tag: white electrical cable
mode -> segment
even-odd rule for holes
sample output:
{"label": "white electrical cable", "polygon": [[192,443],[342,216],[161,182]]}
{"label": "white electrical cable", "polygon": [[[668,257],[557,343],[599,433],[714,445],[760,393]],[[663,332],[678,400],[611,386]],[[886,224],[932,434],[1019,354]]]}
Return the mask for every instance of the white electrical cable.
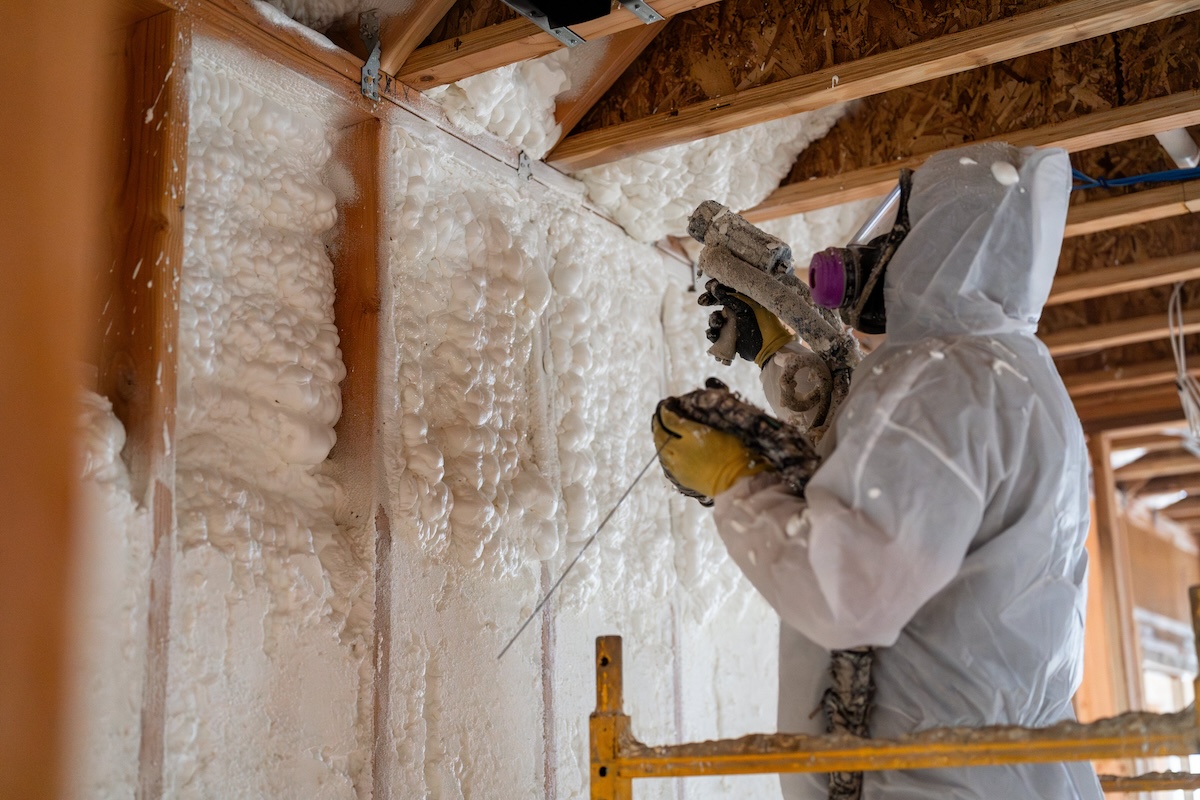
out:
{"label": "white electrical cable", "polygon": [[1190,374],[1187,367],[1182,305],[1182,288],[1184,283],[1175,284],[1168,306],[1168,325],[1172,349],[1177,371],[1176,384],[1188,426],[1188,438],[1194,443],[1200,443],[1200,382]]}

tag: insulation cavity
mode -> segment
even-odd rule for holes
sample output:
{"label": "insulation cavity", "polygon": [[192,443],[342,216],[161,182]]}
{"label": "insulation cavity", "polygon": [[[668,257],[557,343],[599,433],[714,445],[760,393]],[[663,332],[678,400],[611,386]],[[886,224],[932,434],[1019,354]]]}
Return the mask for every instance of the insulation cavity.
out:
{"label": "insulation cavity", "polygon": [[570,50],[565,48],[546,56],[502,67],[444,86],[427,90],[426,95],[441,105],[451,121],[468,133],[489,132],[536,159],[541,159],[558,140],[561,129],[555,119],[555,97],[570,88],[571,81],[568,75]]}
{"label": "insulation cavity", "polygon": [[180,313],[176,483],[179,551],[174,564],[167,734],[169,794],[180,797],[211,796],[237,784],[247,795],[345,797],[363,760],[355,724],[363,616],[352,613],[353,595],[366,582],[363,569],[347,557],[334,517],[340,489],[324,472],[340,410],[339,383],[345,375],[333,318],[333,275],[322,237],[336,223],[335,196],[320,178],[330,155],[325,120],[286,108],[239,79],[237,73],[199,60],[192,70],[189,156]]}
{"label": "insulation cavity", "polygon": [[683,144],[652,151],[582,171],[576,174],[587,186],[589,199],[612,216],[633,238],[650,243],[668,235],[684,235],[691,212],[704,200],[714,200],[737,211],[754,207],[771,193],[790,169],[797,155],[810,143],[825,134],[845,111],[845,105],[837,105]]}
{"label": "insulation cavity", "polygon": [[72,717],[67,797],[83,800],[133,797],[137,792],[142,699],[144,676],[151,537],[149,515],[131,499],[129,474],[120,456],[126,434],[107,399],[90,391],[83,393],[78,425],[82,465],[80,527],[75,553],[73,632],[76,644],[72,682]]}
{"label": "insulation cavity", "polygon": [[355,19],[360,12],[376,10],[381,18],[406,13],[420,0],[254,0],[255,5],[269,5],[276,8],[288,17],[316,31],[324,32],[336,22],[345,18]]}
{"label": "insulation cavity", "polygon": [[542,241],[515,191],[472,173],[404,130],[393,134],[392,192],[397,202],[390,215],[396,332],[396,378],[399,389],[395,446],[389,448],[399,519],[411,520],[414,535],[427,555],[493,575],[511,574],[531,558],[556,551],[558,499],[548,464],[536,459],[533,428],[545,412],[527,386],[526,371],[541,368],[533,358],[537,321],[549,302],[552,287],[545,267]]}

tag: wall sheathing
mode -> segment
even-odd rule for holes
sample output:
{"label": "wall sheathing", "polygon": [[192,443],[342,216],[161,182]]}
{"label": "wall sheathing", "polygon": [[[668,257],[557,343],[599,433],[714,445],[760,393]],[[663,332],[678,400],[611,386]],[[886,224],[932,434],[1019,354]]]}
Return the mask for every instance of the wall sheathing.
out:
{"label": "wall sheathing", "polygon": [[[644,741],[669,743],[774,729],[776,619],[727,559],[706,511],[675,493],[655,468],[631,495],[551,604],[500,662],[495,656],[653,453],[648,420],[659,398],[689,390],[714,373],[761,403],[754,368],[721,368],[705,356],[704,321],[687,269],[568,198],[479,159],[461,158],[463,144],[418,123],[388,125],[382,171],[386,205],[379,403],[382,472],[334,470],[328,460],[344,374],[332,312],[337,198],[356,191],[331,155],[337,115],[282,74],[208,42],[191,65],[191,115],[179,340],[177,549],[174,555],[165,730],[164,794],[173,797],[580,797],[587,791],[587,716],[594,703],[593,640],[598,634],[621,633],[626,643],[626,704]],[[109,509],[95,524],[122,544],[90,585],[96,614],[123,624],[85,667],[92,670],[142,663],[147,524],[118,477],[119,425],[95,399],[92,478]],[[136,779],[139,672],[129,668],[109,695],[92,695],[93,724],[84,728],[80,797],[127,796]],[[645,798],[772,796],[775,778],[648,782],[637,791]],[[379,526],[364,527],[346,499],[375,493]],[[845,237],[846,220],[832,220],[826,245]]]}

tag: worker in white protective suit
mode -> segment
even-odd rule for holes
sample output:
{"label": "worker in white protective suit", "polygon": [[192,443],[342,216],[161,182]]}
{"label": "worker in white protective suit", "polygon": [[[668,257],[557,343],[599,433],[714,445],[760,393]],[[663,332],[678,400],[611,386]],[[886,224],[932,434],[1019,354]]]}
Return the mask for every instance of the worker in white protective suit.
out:
{"label": "worker in white protective suit", "polygon": [[[664,467],[683,487],[715,499],[715,521],[732,559],[781,616],[779,730],[824,734],[819,705],[829,683],[830,651],[872,645],[875,692],[868,722],[870,735],[889,738],[936,727],[1005,724],[1044,726],[1073,718],[1071,699],[1081,680],[1087,564],[1088,472],[1082,429],[1046,347],[1034,335],[1055,272],[1067,211],[1071,174],[1066,152],[984,144],[934,155],[914,175],[909,210],[912,227],[883,273],[887,340],[857,367],[849,394],[820,445],[821,462],[801,498],[786,490],[774,473],[733,437],[674,415],[654,422]],[[863,800],[1070,798],[1101,798],[1092,765],[1078,762],[953,769],[868,772],[861,778]],[[758,307],[760,362],[769,394],[778,398],[776,356],[798,346],[780,341],[772,316]],[[826,775],[781,775],[787,800],[826,798]]]}

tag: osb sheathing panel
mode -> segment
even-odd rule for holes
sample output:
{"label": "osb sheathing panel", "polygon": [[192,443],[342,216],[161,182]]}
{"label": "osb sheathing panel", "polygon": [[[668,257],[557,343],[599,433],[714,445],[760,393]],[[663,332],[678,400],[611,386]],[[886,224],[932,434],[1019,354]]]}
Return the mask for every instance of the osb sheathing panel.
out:
{"label": "osb sheathing panel", "polygon": [[460,36],[485,27],[518,18],[521,16],[499,0],[458,0],[447,14],[442,19],[423,43],[426,45]]}
{"label": "osb sheathing panel", "polygon": [[1050,4],[1055,0],[995,0],[967,5],[949,0],[836,0],[830,2],[775,0],[727,0],[676,16],[577,127],[579,131],[634,119],[877,54]]}
{"label": "osb sheathing panel", "polygon": [[897,90],[864,99],[825,137],[802,152],[785,183],[799,181],[959,145],[965,142],[1047,124],[1200,86],[1200,66],[1197,62],[1195,44],[1200,38],[1200,14],[1193,13]]}

